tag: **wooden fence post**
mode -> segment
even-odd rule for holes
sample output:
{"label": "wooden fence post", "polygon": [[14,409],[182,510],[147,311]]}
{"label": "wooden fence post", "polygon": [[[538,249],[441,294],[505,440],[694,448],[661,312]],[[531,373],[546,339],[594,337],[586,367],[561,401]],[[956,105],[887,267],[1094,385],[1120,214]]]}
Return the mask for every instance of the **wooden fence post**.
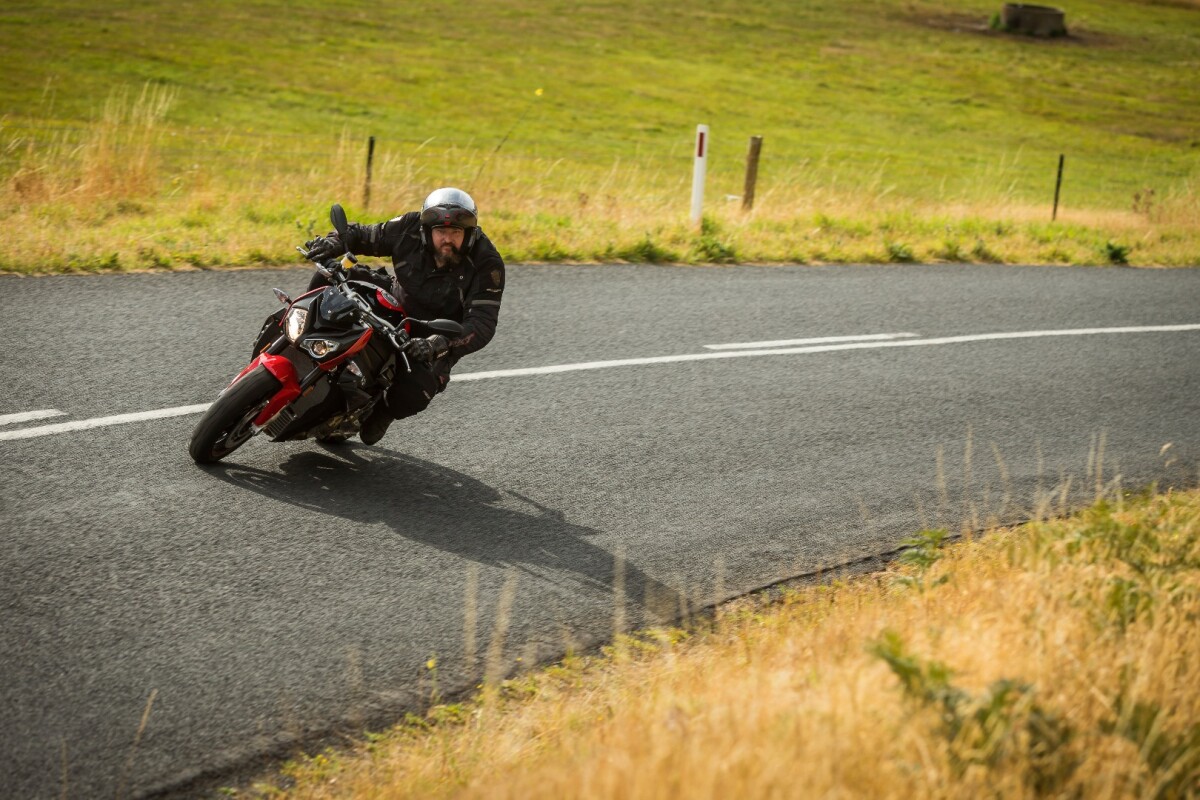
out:
{"label": "wooden fence post", "polygon": [[366,166],[366,172],[363,203],[364,209],[369,208],[370,203],[373,157],[375,146],[375,138],[372,134],[368,141],[368,150]]}
{"label": "wooden fence post", "polygon": [[753,205],[755,193],[759,160],[763,138],[762,136],[751,136],[746,164],[746,170],[742,206],[744,211],[749,211]]}
{"label": "wooden fence post", "polygon": [[1053,210],[1052,215],[1052,221],[1056,221],[1061,187],[1062,183],[1064,160],[1064,155],[1061,153],[1059,158]]}

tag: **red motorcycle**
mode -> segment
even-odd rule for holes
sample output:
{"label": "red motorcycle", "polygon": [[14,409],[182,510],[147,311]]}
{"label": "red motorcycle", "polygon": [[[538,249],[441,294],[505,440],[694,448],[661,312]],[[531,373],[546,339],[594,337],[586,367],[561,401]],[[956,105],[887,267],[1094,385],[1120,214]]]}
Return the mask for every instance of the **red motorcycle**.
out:
{"label": "red motorcycle", "polygon": [[[318,270],[332,285],[310,291],[294,300],[280,289],[273,290],[285,309],[270,316],[260,334],[255,357],[220,394],[196,424],[188,451],[197,463],[216,463],[262,432],[276,442],[311,438],[326,442],[344,441],[358,433],[364,420],[394,382],[398,369],[412,370],[405,350],[412,337],[440,334],[452,339],[463,335],[460,323],[443,319],[423,321],[407,317],[396,298],[373,282],[351,279],[347,273],[358,261],[350,252],[322,263],[314,258]],[[331,222],[344,242],[348,223],[344,210],[336,203],[331,210]]]}

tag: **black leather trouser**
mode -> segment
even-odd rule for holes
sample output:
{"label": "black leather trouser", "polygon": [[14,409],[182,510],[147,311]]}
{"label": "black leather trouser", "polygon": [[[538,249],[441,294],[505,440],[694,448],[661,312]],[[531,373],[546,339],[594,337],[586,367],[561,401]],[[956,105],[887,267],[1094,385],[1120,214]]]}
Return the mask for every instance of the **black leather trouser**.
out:
{"label": "black leather trouser", "polygon": [[424,410],[432,400],[434,396],[444,390],[449,380],[449,366],[443,358],[431,368],[422,364],[412,363],[412,372],[404,372],[402,362],[397,365],[398,373],[395,381],[388,391],[386,400],[389,411],[396,420],[414,415]]}

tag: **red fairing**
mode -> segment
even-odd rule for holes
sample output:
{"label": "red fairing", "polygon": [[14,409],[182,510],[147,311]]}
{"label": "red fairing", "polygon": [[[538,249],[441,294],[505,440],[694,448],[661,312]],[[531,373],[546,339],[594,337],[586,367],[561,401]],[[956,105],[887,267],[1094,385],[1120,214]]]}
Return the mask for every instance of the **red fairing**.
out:
{"label": "red fairing", "polygon": [[260,426],[264,424],[281,409],[300,395],[299,379],[291,362],[283,356],[262,353],[238,376],[235,382],[260,364],[281,383],[281,387],[255,419],[254,424]]}
{"label": "red fairing", "polygon": [[255,425],[263,425],[281,409],[300,395],[299,381],[294,368],[290,361],[283,356],[262,354],[259,358],[263,367],[281,382],[281,388],[254,420]]}
{"label": "red fairing", "polygon": [[376,299],[383,307],[393,311],[403,313],[403,309],[390,294],[381,289],[377,289]]}
{"label": "red fairing", "polygon": [[249,365],[245,368],[232,380],[228,386],[231,386],[237,382],[261,363],[264,353],[260,353],[255,359],[251,361]]}
{"label": "red fairing", "polygon": [[349,349],[340,355],[326,362],[320,363],[319,366],[323,371],[329,371],[364,348],[372,335],[373,329],[367,328],[364,332]]}
{"label": "red fairing", "polygon": [[264,352],[257,356],[229,383],[230,387],[258,366],[262,365],[282,383],[286,384],[289,378],[294,382],[298,383],[293,365],[284,357],[277,355],[270,355]]}
{"label": "red fairing", "polygon": [[[404,310],[398,303],[393,296],[381,289],[377,289],[376,299],[384,308],[403,314]],[[411,333],[411,323],[406,319],[401,325],[406,332]]]}

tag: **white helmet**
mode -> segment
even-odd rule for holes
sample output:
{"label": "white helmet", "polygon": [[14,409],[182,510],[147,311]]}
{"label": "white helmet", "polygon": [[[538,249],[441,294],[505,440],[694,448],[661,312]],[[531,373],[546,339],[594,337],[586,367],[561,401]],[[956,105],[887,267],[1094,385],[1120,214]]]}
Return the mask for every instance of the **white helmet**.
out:
{"label": "white helmet", "polygon": [[476,204],[466,192],[452,187],[444,187],[434,191],[425,199],[420,216],[422,244],[426,244],[430,241],[429,230],[434,227],[454,227],[462,229],[465,235],[463,249],[468,250],[474,245],[479,233]]}

